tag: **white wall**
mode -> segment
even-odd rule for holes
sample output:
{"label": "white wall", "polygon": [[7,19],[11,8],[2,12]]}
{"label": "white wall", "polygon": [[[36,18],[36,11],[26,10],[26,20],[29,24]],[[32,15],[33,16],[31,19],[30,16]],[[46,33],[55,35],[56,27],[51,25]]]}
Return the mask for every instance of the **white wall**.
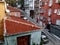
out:
{"label": "white wall", "polygon": [[41,38],[41,30],[39,31],[37,31],[24,34],[18,35],[7,37],[3,38],[5,39],[5,41],[4,45],[17,45],[17,37],[19,37],[27,35],[31,35],[30,39],[31,37],[30,41],[30,45],[32,45],[34,41],[35,44],[40,44]]}
{"label": "white wall", "polygon": [[31,45],[34,43],[36,44],[40,44],[41,38],[41,31],[37,32],[35,32],[31,34]]}

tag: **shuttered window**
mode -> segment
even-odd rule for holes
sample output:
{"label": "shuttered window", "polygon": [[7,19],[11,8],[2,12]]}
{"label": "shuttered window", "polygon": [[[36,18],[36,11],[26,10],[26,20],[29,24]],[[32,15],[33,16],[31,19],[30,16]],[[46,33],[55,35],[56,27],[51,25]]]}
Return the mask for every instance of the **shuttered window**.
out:
{"label": "shuttered window", "polygon": [[58,15],[60,15],[60,9],[58,9],[57,14]]}
{"label": "shuttered window", "polygon": [[52,10],[50,8],[48,11],[48,16],[50,16],[52,12]]}

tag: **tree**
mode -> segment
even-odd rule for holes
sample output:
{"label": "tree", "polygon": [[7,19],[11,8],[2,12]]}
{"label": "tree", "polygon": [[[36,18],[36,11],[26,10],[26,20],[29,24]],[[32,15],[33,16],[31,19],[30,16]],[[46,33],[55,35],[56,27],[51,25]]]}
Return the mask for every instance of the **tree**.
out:
{"label": "tree", "polygon": [[15,5],[16,7],[16,0],[6,0],[6,1],[9,5],[14,7]]}

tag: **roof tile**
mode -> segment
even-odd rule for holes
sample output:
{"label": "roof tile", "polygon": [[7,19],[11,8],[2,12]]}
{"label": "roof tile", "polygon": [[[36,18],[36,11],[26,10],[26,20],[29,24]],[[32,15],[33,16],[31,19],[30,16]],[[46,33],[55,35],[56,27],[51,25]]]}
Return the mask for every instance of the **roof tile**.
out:
{"label": "roof tile", "polygon": [[[7,35],[15,34],[18,33],[31,31],[38,29],[40,29],[40,27],[39,27],[34,24],[30,22],[17,17],[11,16],[5,20],[6,27]],[[22,22],[22,23],[21,24],[21,22]]]}

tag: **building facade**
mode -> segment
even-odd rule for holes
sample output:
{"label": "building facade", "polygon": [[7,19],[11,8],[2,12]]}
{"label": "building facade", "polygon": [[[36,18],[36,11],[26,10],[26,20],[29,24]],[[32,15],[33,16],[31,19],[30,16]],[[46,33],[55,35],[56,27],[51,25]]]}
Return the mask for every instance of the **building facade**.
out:
{"label": "building facade", "polygon": [[40,0],[40,14],[41,16],[46,18],[45,23],[48,24],[48,23],[51,24],[55,24],[60,25],[60,0]]}
{"label": "building facade", "polygon": [[25,11],[28,15],[29,17],[32,11],[34,14],[34,0],[24,0],[24,3]]}
{"label": "building facade", "polygon": [[7,11],[7,15],[16,16],[17,17],[21,17],[21,13],[20,9],[15,8],[17,7],[7,6],[6,13]]}
{"label": "building facade", "polygon": [[3,40],[3,34],[4,30],[3,25],[3,20],[6,15],[5,12],[5,1],[4,0],[0,0],[0,40]]}

